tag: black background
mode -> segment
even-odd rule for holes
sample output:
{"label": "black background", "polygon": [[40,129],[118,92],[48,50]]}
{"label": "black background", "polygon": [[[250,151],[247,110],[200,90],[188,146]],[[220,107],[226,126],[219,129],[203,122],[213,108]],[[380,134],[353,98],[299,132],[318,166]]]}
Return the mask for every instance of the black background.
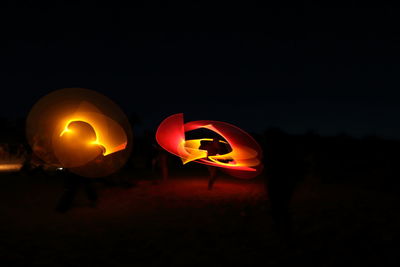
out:
{"label": "black background", "polygon": [[227,121],[251,132],[261,132],[270,127],[278,127],[290,133],[303,133],[311,130],[326,136],[345,133],[355,136],[377,135],[394,138],[400,137],[399,116],[399,35],[392,20],[398,12],[391,6],[358,7],[354,6],[325,8],[309,2],[288,3],[283,7],[243,9],[239,6],[232,10],[221,6],[205,9],[187,8],[184,12],[177,9],[180,4],[164,9],[162,3],[146,2],[137,4],[148,8],[111,7],[94,1],[87,3],[53,2],[40,9],[29,3],[2,9],[1,76],[1,97],[0,115],[9,118],[24,117],[38,98],[54,90],[69,87],[81,87],[96,90],[115,100],[127,114],[137,117],[140,122],[136,127],[137,132],[147,129],[154,130],[159,122],[168,115],[184,111],[187,120],[206,119]]}

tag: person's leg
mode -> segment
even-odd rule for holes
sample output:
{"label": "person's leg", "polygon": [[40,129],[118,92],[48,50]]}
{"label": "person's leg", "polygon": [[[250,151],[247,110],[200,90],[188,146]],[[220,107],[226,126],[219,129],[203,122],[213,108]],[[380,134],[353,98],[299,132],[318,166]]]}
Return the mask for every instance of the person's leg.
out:
{"label": "person's leg", "polygon": [[56,209],[59,212],[64,212],[68,211],[71,207],[74,200],[79,187],[80,182],[78,178],[75,176],[66,175],[64,183],[64,191],[61,196],[57,204]]}
{"label": "person's leg", "polygon": [[151,161],[151,169],[152,173],[155,173],[157,169],[158,157],[153,157]]}
{"label": "person's leg", "polygon": [[217,177],[217,168],[212,166],[210,166],[208,167],[210,175],[208,186],[208,190],[212,190],[212,189]]}
{"label": "person's leg", "polygon": [[80,178],[83,179],[84,189],[86,193],[87,197],[90,201],[91,202],[91,206],[94,207],[97,205],[98,196],[93,184],[93,180],[89,178]]}
{"label": "person's leg", "polygon": [[163,181],[166,181],[168,178],[168,168],[167,159],[165,155],[164,155],[161,162],[162,176]]}

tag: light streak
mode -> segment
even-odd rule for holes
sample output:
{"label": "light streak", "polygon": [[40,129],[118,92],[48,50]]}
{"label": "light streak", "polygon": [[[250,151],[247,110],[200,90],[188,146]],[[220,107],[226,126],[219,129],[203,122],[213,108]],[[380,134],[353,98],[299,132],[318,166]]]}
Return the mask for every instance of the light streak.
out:
{"label": "light streak", "polygon": [[[258,175],[263,170],[262,157],[262,149],[254,139],[247,133],[241,129],[231,124],[223,122],[206,120],[189,122],[185,124],[183,121],[183,113],[175,114],[165,119],[159,126],[156,133],[156,139],[160,146],[169,152],[181,158],[183,164],[194,161],[195,162],[223,168],[227,172],[232,175],[241,178],[252,178]],[[227,141],[220,140],[217,142],[229,145],[231,151],[223,154],[209,155],[207,149],[201,148],[203,141],[209,142],[214,139],[206,138],[186,140],[185,133],[191,131],[196,130],[201,128],[211,130]]]}

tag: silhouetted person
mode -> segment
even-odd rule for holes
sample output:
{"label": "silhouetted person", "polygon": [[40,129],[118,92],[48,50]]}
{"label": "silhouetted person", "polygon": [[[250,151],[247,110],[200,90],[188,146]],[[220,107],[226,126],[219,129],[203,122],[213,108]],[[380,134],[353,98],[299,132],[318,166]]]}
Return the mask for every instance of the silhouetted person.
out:
{"label": "silhouetted person", "polygon": [[165,181],[168,179],[168,153],[160,146],[156,143],[154,143],[152,147],[152,171],[155,172],[157,171],[160,172],[162,180]]}
{"label": "silhouetted person", "polygon": [[[205,141],[201,144],[200,149],[208,150],[207,151],[207,157],[218,155],[227,154],[227,147],[216,138],[214,138],[211,142],[209,141]],[[212,190],[214,184],[217,178],[218,167],[208,165],[207,167],[210,175],[208,185],[208,190]]]}
{"label": "silhouetted person", "polygon": [[97,203],[98,197],[97,193],[93,186],[92,181],[90,178],[83,177],[76,174],[72,173],[67,169],[64,169],[59,171],[64,179],[64,191],[57,205],[56,210],[63,213],[69,210],[72,206],[74,200],[80,188],[82,185],[87,197],[90,202],[90,207],[96,207]]}
{"label": "silhouetted person", "polygon": [[16,153],[16,157],[17,159],[21,159],[24,160],[26,156],[26,150],[23,144],[18,144],[17,150]]}
{"label": "silhouetted person", "polygon": [[293,139],[282,132],[276,131],[268,133],[266,137],[267,144],[265,149],[266,161],[266,187],[270,203],[273,222],[278,232],[287,242],[291,243],[292,237],[292,218],[289,210],[292,197],[296,187],[304,178],[305,172],[305,164],[302,155]]}
{"label": "silhouetted person", "polygon": [[22,166],[20,170],[20,173],[24,175],[26,174],[31,175],[37,175],[37,174],[41,175],[45,174],[44,170],[45,166],[45,162],[40,158],[31,150],[29,149],[24,157],[22,162]]}
{"label": "silhouetted person", "polygon": [[[94,142],[96,139],[96,134],[92,126],[87,123],[80,121],[76,122],[72,122],[68,127],[70,130],[60,137],[65,139],[65,149],[62,155],[65,157],[65,162],[68,164],[73,164],[75,159],[84,162],[85,157],[96,155],[96,157],[91,159],[83,165],[83,168],[88,167],[93,168],[102,163],[103,152],[105,151],[104,147]],[[80,187],[83,186],[86,195],[90,202],[90,206],[95,207],[97,204],[98,197],[95,189],[93,186],[93,178],[87,178],[73,173],[67,168],[60,168],[60,174],[64,179],[64,191],[57,205],[56,210],[60,212],[65,212],[70,209]],[[82,168],[81,166],[74,168]]]}

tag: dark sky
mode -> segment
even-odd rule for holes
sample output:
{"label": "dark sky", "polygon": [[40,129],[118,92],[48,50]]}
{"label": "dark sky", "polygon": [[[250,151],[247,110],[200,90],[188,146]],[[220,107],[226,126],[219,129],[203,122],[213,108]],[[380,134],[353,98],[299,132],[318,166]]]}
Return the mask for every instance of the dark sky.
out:
{"label": "dark sky", "polygon": [[176,16],[176,10],[144,10],[96,8],[84,8],[60,5],[50,9],[14,8],[1,10],[2,28],[0,83],[2,93],[0,109],[0,117],[24,117],[38,98],[53,90],[68,87],[81,87],[96,90],[108,96],[120,105],[127,114],[136,113],[143,122],[141,127],[153,129],[164,117],[177,112],[184,112],[187,120],[208,119],[230,122],[246,130],[260,132],[269,127],[279,127],[291,133],[302,133],[310,129],[325,135],[344,133],[359,136],[374,134],[400,138],[400,36],[398,30],[390,30],[390,20],[399,12],[389,7],[360,9],[356,8],[334,9],[319,8],[310,5],[273,9],[207,14],[200,12],[185,13],[183,18]]}

